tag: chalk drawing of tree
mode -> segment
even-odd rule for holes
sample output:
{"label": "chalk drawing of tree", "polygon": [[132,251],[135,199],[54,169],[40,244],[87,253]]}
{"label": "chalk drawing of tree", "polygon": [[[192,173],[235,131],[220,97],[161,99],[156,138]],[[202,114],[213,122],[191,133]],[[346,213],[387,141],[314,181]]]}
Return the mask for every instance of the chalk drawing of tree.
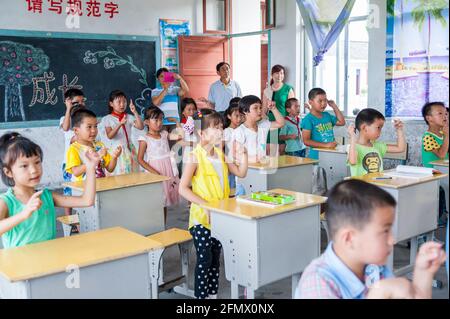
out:
{"label": "chalk drawing of tree", "polygon": [[[139,82],[149,89],[149,85],[147,81],[147,75],[145,70],[135,65],[131,56],[124,58],[118,55],[112,47],[108,46],[106,50],[94,52],[90,51],[91,50],[86,51],[83,60],[84,64],[98,64],[99,59],[103,59],[103,65],[105,69],[112,69],[119,66],[129,65],[131,71],[138,74],[139,78]],[[135,105],[140,109],[141,115],[145,109],[139,105]]]}
{"label": "chalk drawing of tree", "polygon": [[23,99],[22,94],[22,87],[31,85],[33,77],[39,76],[46,71],[49,67],[50,60],[43,50],[29,45],[8,41],[0,41],[0,86],[5,86],[4,121],[7,122],[9,117],[21,116],[23,121],[26,120],[25,116]]}

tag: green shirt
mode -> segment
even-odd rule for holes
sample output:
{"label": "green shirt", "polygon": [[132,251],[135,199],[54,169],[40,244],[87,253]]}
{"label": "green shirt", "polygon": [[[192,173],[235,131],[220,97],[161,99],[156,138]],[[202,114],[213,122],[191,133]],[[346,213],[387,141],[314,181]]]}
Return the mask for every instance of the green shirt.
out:
{"label": "green shirt", "polygon": [[[290,85],[286,84],[282,84],[284,85],[277,91],[273,91],[273,96],[268,98],[272,99],[276,102],[276,106],[279,112],[280,112],[282,116],[287,116],[287,112],[285,106],[286,101],[287,101],[289,96],[289,92],[293,89]],[[269,111],[268,116],[269,120],[271,121],[275,121],[275,117],[271,111]]]}
{"label": "green shirt", "polygon": [[[23,246],[34,243],[42,242],[56,238],[56,217],[54,204],[51,192],[45,188],[41,196],[42,205],[40,209],[32,214],[31,217],[16,226],[1,236],[2,238],[4,248],[10,248]],[[11,217],[23,211],[26,205],[17,199],[11,187],[7,192],[1,195],[0,194],[0,199],[4,201],[8,208],[8,216]]]}
{"label": "green shirt", "polygon": [[[438,150],[439,150],[442,145],[444,141],[444,136],[440,137],[433,133],[427,131],[423,136],[422,141],[422,160],[423,166],[431,168],[434,166],[429,163],[436,161],[441,160],[437,155],[432,152]],[[445,159],[448,159],[448,154],[447,152]]]}
{"label": "green shirt", "polygon": [[303,142],[301,133],[300,120],[297,116],[297,118],[285,117],[285,126],[280,130],[280,134],[278,135],[297,135],[297,139],[292,139],[286,140],[286,152],[293,152],[300,151],[306,148],[306,147]]}
{"label": "green shirt", "polygon": [[354,165],[349,165],[351,172],[351,176],[361,176],[370,173],[383,172],[383,158],[387,151],[387,144],[383,142],[374,142],[372,147],[368,147],[360,144],[356,144],[357,159],[357,163]]}

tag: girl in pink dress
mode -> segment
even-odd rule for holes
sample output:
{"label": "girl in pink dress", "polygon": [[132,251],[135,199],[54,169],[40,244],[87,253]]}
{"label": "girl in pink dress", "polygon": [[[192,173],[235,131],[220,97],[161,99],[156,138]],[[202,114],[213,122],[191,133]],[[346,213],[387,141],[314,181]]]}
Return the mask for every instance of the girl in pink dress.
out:
{"label": "girl in pink dress", "polygon": [[[164,194],[164,208],[165,221],[167,218],[167,207],[179,204],[179,198],[178,189],[179,181],[178,170],[174,156],[169,147],[169,140],[179,140],[183,139],[182,133],[178,134],[169,133],[163,129],[163,123],[164,113],[157,107],[152,106],[146,110],[144,123],[148,128],[148,133],[138,138],[139,143],[138,160],[139,164],[146,170],[151,173],[166,176],[171,179],[163,182]],[[178,130],[173,130],[177,132]]]}

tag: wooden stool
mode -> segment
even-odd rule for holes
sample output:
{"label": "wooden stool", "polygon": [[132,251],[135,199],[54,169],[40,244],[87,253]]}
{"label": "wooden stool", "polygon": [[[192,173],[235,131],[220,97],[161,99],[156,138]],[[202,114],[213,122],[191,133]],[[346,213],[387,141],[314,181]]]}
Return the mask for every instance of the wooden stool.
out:
{"label": "wooden stool", "polygon": [[[172,228],[146,237],[163,245],[163,248],[154,251],[150,253],[151,264],[150,267],[152,282],[152,299],[158,299],[159,292],[168,290],[172,288],[176,292],[190,297],[194,297],[194,291],[189,289],[188,290],[189,276],[189,253],[193,240],[191,235],[188,231],[176,228]],[[162,256],[166,248],[173,247],[171,246],[178,245],[180,251],[181,259],[182,276],[160,284],[157,281],[163,278],[162,263]]]}
{"label": "wooden stool", "polygon": [[68,237],[71,236],[72,232],[72,228],[75,226],[79,226],[79,218],[77,214],[73,215],[71,215],[59,217],[56,219],[60,222],[61,222],[64,234],[64,237]]}

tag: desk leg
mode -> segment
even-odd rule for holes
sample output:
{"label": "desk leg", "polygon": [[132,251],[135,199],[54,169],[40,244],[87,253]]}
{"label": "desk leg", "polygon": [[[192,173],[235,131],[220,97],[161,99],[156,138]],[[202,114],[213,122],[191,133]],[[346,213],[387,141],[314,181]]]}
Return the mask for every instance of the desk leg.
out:
{"label": "desk leg", "polygon": [[159,287],[158,280],[160,272],[159,271],[160,262],[162,259],[162,255],[164,251],[163,249],[160,249],[152,251],[149,254],[149,266],[151,285],[151,298],[154,299],[158,299],[159,295]]}
{"label": "desk leg", "polygon": [[184,278],[184,283],[178,286],[174,287],[174,291],[177,293],[188,296],[194,298],[195,298],[194,291],[189,289],[189,254],[192,243],[193,242],[187,242],[189,243],[184,243],[179,245],[181,260],[182,275]]}
{"label": "desk leg", "polygon": [[239,286],[237,282],[235,281],[231,281],[231,299],[239,299]]}
{"label": "desk leg", "polygon": [[300,280],[301,274],[302,273],[292,274],[292,299],[295,299],[295,292]]}

